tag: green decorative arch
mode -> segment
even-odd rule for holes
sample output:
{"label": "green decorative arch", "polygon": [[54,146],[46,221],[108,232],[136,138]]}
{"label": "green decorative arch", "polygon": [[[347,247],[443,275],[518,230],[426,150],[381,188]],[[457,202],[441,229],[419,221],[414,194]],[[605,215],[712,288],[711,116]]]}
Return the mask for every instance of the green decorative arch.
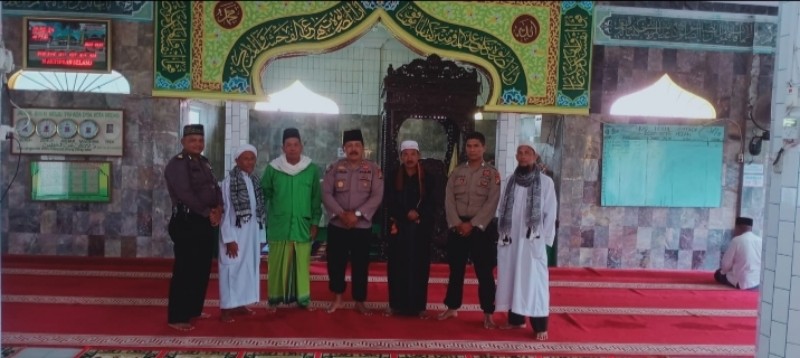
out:
{"label": "green decorative arch", "polygon": [[[494,1],[478,2],[357,1],[319,2],[220,2],[156,1],[154,96],[225,99],[249,101],[262,100],[265,96],[261,82],[261,71],[269,61],[285,56],[328,52],[347,46],[380,21],[400,41],[422,55],[435,54],[479,67],[490,78],[491,90],[484,111],[588,114],[592,39],[593,1],[537,2]],[[535,18],[539,28],[533,38],[520,38],[514,27],[523,18]],[[218,5],[233,9],[235,18],[218,18]]]}
{"label": "green decorative arch", "polygon": [[331,50],[355,40],[376,23],[382,20],[392,33],[410,46],[423,52],[441,52],[450,57],[480,66],[489,73],[493,84],[499,84],[503,92],[516,90],[519,102],[510,104],[524,105],[527,92],[527,85],[521,61],[510,47],[494,36],[485,32],[453,24],[436,19],[411,2],[403,2],[398,7],[389,9],[380,8],[372,9],[365,8],[361,3],[348,1],[316,14],[283,18],[269,21],[254,27],[240,36],[228,54],[223,73],[223,93],[262,95],[258,72],[266,62],[276,57],[290,53]]}

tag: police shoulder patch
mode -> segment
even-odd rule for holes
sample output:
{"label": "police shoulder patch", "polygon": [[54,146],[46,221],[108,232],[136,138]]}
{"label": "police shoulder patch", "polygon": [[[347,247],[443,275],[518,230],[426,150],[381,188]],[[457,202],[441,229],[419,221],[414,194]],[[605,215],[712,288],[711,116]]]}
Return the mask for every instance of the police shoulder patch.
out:
{"label": "police shoulder patch", "polygon": [[500,185],[501,181],[501,180],[499,172],[495,172],[495,183],[496,185]]}

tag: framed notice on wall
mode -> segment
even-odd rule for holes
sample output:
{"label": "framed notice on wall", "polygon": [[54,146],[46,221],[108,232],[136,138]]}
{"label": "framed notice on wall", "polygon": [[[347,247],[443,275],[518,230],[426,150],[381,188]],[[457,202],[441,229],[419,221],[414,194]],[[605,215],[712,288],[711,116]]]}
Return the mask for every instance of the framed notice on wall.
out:
{"label": "framed notice on wall", "polygon": [[46,154],[69,155],[105,156],[123,156],[123,112],[119,110],[86,110],[64,109],[30,108],[15,108],[13,114],[14,125],[20,146],[12,145],[12,154]]}
{"label": "framed notice on wall", "polygon": [[100,72],[111,73],[111,25],[110,20],[88,19],[43,18],[25,17],[23,23],[23,69],[58,70],[68,69],[74,71]]}
{"label": "framed notice on wall", "polygon": [[31,199],[35,201],[65,201],[88,202],[111,202],[111,162],[80,162],[58,161],[32,161],[31,166]]}
{"label": "framed notice on wall", "polygon": [[722,195],[724,126],[699,126],[624,124],[603,124],[603,130],[601,206],[670,207],[719,207],[722,203]]}

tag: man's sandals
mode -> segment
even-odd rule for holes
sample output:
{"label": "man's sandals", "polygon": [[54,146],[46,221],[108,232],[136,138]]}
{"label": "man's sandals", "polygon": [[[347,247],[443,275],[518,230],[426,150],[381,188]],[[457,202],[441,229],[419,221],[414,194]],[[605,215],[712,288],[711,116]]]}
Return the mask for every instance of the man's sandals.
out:
{"label": "man's sandals", "polygon": [[167,325],[173,329],[180,331],[190,331],[195,329],[195,327],[190,323],[171,323]]}

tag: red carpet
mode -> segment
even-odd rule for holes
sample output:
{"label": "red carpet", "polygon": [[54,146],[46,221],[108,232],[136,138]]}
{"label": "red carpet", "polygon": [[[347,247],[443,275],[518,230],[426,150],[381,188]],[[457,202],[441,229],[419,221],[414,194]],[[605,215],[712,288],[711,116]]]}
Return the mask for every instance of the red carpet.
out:
{"label": "red carpet", "polygon": [[[685,357],[690,356],[752,356],[754,352],[758,293],[733,290],[715,284],[709,272],[635,271],[631,270],[551,269],[551,307],[550,340],[546,342],[533,341],[531,330],[484,330],[481,325],[482,314],[477,306],[477,286],[472,272],[468,270],[463,307],[456,319],[442,321],[374,315],[366,318],[347,308],[328,315],[323,309],[309,312],[293,308],[283,308],[271,315],[261,308],[256,316],[239,318],[232,325],[218,321],[217,282],[212,279],[207,298],[207,311],[213,315],[212,319],[199,322],[195,331],[180,334],[166,326],[166,298],[171,261],[150,259],[106,259],[3,256],[2,277],[3,345],[30,345],[163,348],[168,347],[198,348],[312,350],[319,348],[344,352],[387,352],[473,354],[559,354],[568,355]],[[372,264],[368,304],[379,311],[386,306],[385,264]],[[448,269],[446,265],[434,265],[429,288],[429,312],[441,311]],[[315,307],[323,307],[333,296],[327,290],[324,263],[313,263],[312,296]],[[505,313],[497,312],[495,321],[505,322]]]}

